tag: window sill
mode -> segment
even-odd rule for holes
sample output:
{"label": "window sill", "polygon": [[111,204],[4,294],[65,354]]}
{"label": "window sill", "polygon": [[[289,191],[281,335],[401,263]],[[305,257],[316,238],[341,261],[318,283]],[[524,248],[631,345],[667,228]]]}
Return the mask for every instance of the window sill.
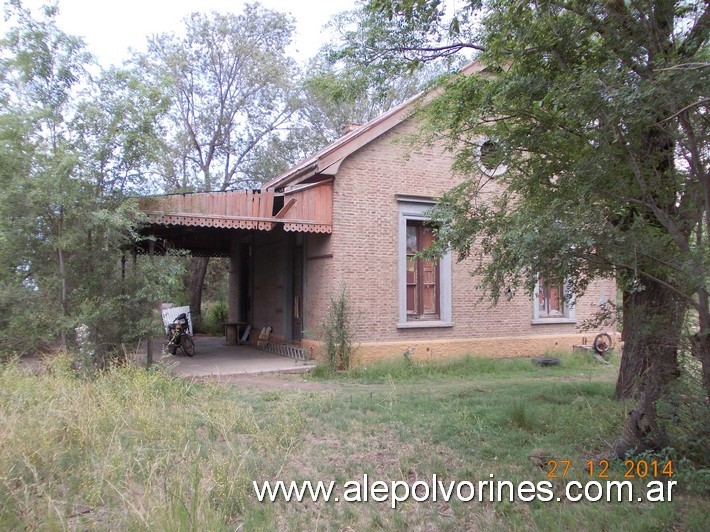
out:
{"label": "window sill", "polygon": [[538,318],[540,319],[535,319],[531,321],[532,325],[558,324],[576,324],[576,319],[562,318]]}
{"label": "window sill", "polygon": [[421,321],[410,321],[396,324],[398,329],[404,329],[427,328],[449,328],[454,326],[453,322],[435,321],[427,321],[423,320]]}

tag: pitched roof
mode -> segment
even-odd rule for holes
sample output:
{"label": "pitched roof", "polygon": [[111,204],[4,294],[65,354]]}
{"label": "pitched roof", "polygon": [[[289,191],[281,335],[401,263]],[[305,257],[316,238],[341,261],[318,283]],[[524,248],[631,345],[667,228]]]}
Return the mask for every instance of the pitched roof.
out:
{"label": "pitched roof", "polygon": [[[262,186],[262,190],[275,190],[299,184],[316,175],[332,176],[336,175],[343,160],[356,151],[390,130],[413,114],[418,103],[426,103],[442,92],[441,86],[417,95],[361,126],[353,130],[273,179],[267,182]],[[461,69],[460,73],[468,75],[484,70],[484,66],[477,60]]]}

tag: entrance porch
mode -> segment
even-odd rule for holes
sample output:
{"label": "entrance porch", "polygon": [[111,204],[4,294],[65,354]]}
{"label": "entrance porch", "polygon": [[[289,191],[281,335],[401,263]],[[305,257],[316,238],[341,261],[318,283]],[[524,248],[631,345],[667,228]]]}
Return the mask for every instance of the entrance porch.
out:
{"label": "entrance porch", "polygon": [[[228,311],[225,330],[233,355],[221,349],[207,351],[216,355],[215,363],[229,364],[224,357],[248,353],[273,360],[273,371],[281,371],[285,357],[240,345],[238,340],[245,328],[250,327],[251,336],[245,339],[247,343],[261,342],[260,331],[270,331],[263,347],[281,354],[296,353],[308,328],[313,330],[317,324],[312,315],[308,324],[308,297],[306,290],[308,273],[306,248],[313,246],[312,260],[327,256],[320,252],[332,232],[332,210],[333,192],[332,179],[328,178],[277,193],[272,190],[182,194],[145,198],[140,203],[148,219],[140,231],[147,238],[138,245],[139,251],[151,254],[161,254],[173,249],[187,250],[195,257],[223,257],[229,260]],[[193,362],[181,360],[177,365],[188,370]],[[205,354],[197,341],[197,360]],[[236,370],[219,368],[215,374],[225,374]],[[309,284],[311,291],[319,290],[319,282]],[[246,369],[238,368],[237,372],[251,371],[246,363]],[[242,357],[242,364],[249,358]]]}
{"label": "entrance porch", "polygon": [[162,349],[162,341],[154,341],[154,361],[167,365],[174,375],[182,377],[219,377],[243,374],[276,373],[287,373],[306,372],[313,368],[315,363],[311,361],[305,362],[263,351],[249,345],[230,346],[225,344],[225,338],[199,335],[195,335],[196,354],[193,358],[183,356],[161,355]]}

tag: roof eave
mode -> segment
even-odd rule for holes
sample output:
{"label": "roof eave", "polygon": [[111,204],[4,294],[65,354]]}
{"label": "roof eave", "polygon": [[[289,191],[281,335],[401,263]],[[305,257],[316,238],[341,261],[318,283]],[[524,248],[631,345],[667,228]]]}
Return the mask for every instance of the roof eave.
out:
{"label": "roof eave", "polygon": [[263,185],[263,189],[280,189],[295,182],[300,182],[317,174],[322,174],[333,177],[339,169],[340,164],[345,158],[401,122],[409,116],[411,107],[428,93],[420,93],[348,134],[338,139],[317,153],[300,165],[293,168]]}

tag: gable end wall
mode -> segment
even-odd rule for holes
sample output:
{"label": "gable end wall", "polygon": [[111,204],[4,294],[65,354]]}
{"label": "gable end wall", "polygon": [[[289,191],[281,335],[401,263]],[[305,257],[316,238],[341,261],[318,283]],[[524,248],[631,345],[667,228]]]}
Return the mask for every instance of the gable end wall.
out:
{"label": "gable end wall", "polygon": [[[461,181],[451,171],[452,158],[440,147],[421,147],[411,150],[396,139],[416,131],[415,123],[408,120],[356,152],[344,160],[334,182],[333,234],[326,238],[316,235],[309,236],[307,256],[321,258],[307,260],[308,322],[312,325],[321,321],[326,312],[329,296],[340,286],[346,287],[355,311],[355,332],[363,361],[390,356],[399,356],[406,349],[413,349],[419,358],[471,353],[511,356],[541,353],[556,348],[568,350],[586,336],[590,342],[595,333],[579,333],[574,324],[532,325],[533,304],[528,295],[520,294],[493,307],[486,301],[479,301],[481,293],[475,287],[478,281],[470,275],[474,263],[469,260],[459,263],[452,261],[452,327],[403,329],[398,327],[398,242],[399,212],[398,195],[438,196]],[[616,292],[614,280],[595,282],[576,305],[576,324],[590,317],[598,308],[600,298],[615,300]],[[493,181],[491,191],[497,191]]]}

